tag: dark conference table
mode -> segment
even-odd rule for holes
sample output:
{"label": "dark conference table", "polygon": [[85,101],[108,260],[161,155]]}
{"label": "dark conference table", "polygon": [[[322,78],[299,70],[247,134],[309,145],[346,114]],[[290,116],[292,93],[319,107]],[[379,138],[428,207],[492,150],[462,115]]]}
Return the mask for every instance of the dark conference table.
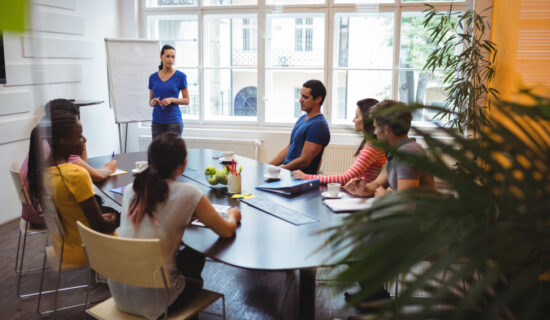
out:
{"label": "dark conference table", "polygon": [[[266,183],[264,176],[269,165],[252,159],[235,155],[238,165],[242,165],[242,192],[254,194],[258,199],[267,199],[274,203],[307,215],[319,221],[301,225],[295,225],[227,196],[227,190],[218,185],[213,188],[209,187],[203,173],[206,166],[211,165],[219,169],[223,165],[213,157],[221,155],[221,151],[206,149],[188,149],[188,168],[177,181],[191,183],[198,187],[213,204],[229,205],[240,208],[242,215],[242,220],[234,238],[222,239],[210,229],[191,225],[185,229],[183,240],[184,244],[214,259],[236,267],[255,270],[274,271],[299,270],[300,275],[299,279],[299,319],[313,319],[315,311],[315,267],[332,265],[345,253],[326,246],[319,250],[330,234],[317,231],[342,223],[343,214],[333,214],[322,202],[321,192],[326,190],[326,186],[291,196],[284,196],[255,189],[255,186]],[[96,184],[104,194],[118,204],[122,204],[122,195],[109,191],[113,188],[124,186],[132,182],[135,175],[131,173],[111,177],[103,182]],[[136,161],[147,160],[146,152],[115,155],[118,167],[129,172],[134,167]],[[111,156],[90,158],[88,162],[95,167],[101,167],[107,162],[111,160]],[[282,170],[282,179],[289,178],[291,173],[287,170]]]}

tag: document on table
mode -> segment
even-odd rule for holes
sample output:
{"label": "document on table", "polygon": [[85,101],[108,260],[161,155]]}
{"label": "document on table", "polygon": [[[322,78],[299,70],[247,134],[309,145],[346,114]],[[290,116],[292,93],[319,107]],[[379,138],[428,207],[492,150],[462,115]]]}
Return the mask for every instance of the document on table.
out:
{"label": "document on table", "polygon": [[[224,218],[228,217],[227,216],[227,212],[232,207],[227,205],[222,205],[212,204],[212,205],[217,212]],[[203,223],[196,219],[194,219],[191,223],[191,224],[196,226],[205,227],[205,226]]]}
{"label": "document on table", "polygon": [[120,169],[118,167],[114,172],[109,175],[110,176],[115,176],[125,174],[129,173],[128,172]]}
{"label": "document on table", "polygon": [[371,207],[375,199],[373,198],[346,198],[344,199],[326,199],[322,202],[327,206],[328,206],[331,211],[336,212],[351,212],[356,211],[365,210]]}

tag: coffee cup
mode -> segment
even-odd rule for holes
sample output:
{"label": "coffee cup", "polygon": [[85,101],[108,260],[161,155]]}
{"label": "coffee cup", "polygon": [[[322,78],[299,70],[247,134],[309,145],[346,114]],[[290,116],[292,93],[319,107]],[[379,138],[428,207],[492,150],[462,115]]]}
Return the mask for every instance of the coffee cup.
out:
{"label": "coffee cup", "polygon": [[279,178],[281,169],[280,167],[273,166],[269,166],[267,170],[267,175],[271,178]]}
{"label": "coffee cup", "polygon": [[223,151],[222,154],[222,161],[232,161],[234,156],[234,152],[232,151]]}
{"label": "coffee cup", "polygon": [[330,183],[328,184],[327,185],[328,191],[328,195],[331,197],[337,197],[340,191],[341,185],[338,183]]}
{"label": "coffee cup", "polygon": [[146,161],[136,161],[135,163],[136,169],[140,171],[145,170],[148,166],[148,162]]}

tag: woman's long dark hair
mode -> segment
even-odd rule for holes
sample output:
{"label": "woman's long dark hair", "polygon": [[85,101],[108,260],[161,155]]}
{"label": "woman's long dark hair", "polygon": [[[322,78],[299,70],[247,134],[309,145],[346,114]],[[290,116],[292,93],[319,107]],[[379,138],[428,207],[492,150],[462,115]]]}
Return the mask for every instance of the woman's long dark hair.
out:
{"label": "woman's long dark hair", "polygon": [[[70,136],[73,132],[78,121],[74,112],[61,109],[52,109],[50,122],[46,118],[31,131],[28,161],[28,172],[27,177],[29,194],[32,205],[36,207],[40,200],[43,193],[43,185],[42,174],[45,167],[52,165],[55,155],[66,154],[66,159],[71,151],[63,150],[60,146],[60,140]],[[44,148],[44,140],[47,141],[51,151],[48,155]],[[69,100],[65,100],[67,103],[72,104]],[[46,154],[47,158],[43,158]]]}
{"label": "woman's long dark hair", "polygon": [[[161,50],[161,56],[163,55],[166,50],[175,50],[175,48],[167,44],[163,46]],[[159,71],[162,70],[163,66],[162,59],[161,62],[159,66]]]}
{"label": "woman's long dark hair", "polygon": [[[379,103],[379,101],[375,99],[371,98],[368,98],[357,101],[357,105],[362,115],[364,131],[364,134],[368,135],[375,138],[374,131],[374,124],[369,112],[371,108],[375,105]],[[362,141],[354,156],[357,156],[366,143],[367,140],[365,136],[364,136]]]}
{"label": "woman's long dark hair", "polygon": [[143,171],[137,175],[133,183],[133,187],[134,195],[130,202],[128,213],[130,220],[135,228],[140,224],[146,214],[155,221],[154,216],[154,211],[157,205],[164,203],[168,196],[168,185],[164,179],[171,178],[177,167],[184,164],[187,156],[187,152],[185,143],[181,136],[171,132],[166,132],[155,137],[148,149],[148,167]]}

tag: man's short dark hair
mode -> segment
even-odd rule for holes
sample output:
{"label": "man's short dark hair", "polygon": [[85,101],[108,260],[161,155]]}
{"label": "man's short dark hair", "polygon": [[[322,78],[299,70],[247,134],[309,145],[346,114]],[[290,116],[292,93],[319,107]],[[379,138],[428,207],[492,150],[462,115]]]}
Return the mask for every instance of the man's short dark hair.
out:
{"label": "man's short dark hair", "polygon": [[371,108],[370,113],[376,123],[380,126],[388,126],[394,136],[401,136],[407,134],[411,126],[412,114],[410,110],[406,109],[406,105],[404,103],[393,100],[384,100]]}
{"label": "man's short dark hair", "polygon": [[318,80],[307,80],[303,85],[303,87],[308,88],[311,90],[311,94],[314,99],[315,99],[320,96],[322,97],[321,102],[320,100],[320,105],[322,105],[325,99],[326,95],[326,89],[322,82]]}

